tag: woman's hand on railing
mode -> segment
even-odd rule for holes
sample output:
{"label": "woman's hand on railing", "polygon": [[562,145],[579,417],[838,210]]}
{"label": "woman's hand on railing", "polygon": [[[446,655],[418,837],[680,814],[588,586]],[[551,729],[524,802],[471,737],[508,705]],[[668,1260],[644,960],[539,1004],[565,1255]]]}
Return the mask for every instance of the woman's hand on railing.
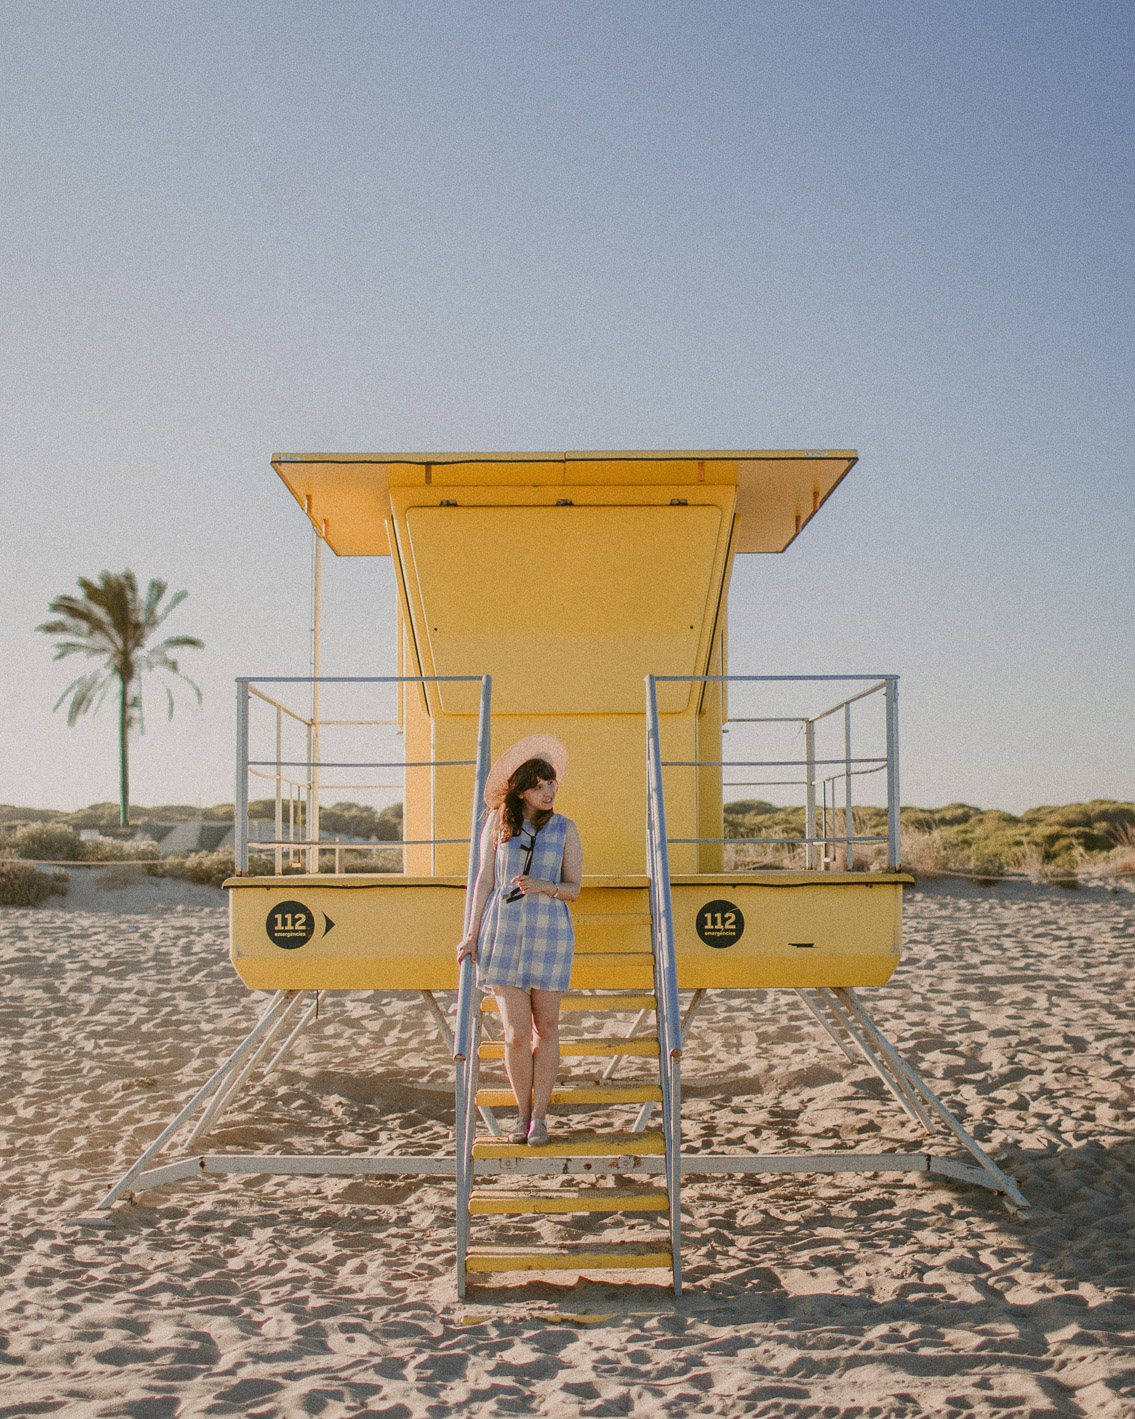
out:
{"label": "woman's hand on railing", "polygon": [[465,938],[458,944],[457,951],[457,960],[459,965],[464,959],[469,958],[475,962],[477,958],[477,943],[476,938]]}

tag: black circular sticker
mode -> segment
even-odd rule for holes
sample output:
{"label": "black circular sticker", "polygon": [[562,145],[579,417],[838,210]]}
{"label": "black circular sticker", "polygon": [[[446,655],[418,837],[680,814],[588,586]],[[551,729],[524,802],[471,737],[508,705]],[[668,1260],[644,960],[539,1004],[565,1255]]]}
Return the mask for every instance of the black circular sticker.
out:
{"label": "black circular sticker", "polygon": [[744,917],[737,905],[725,900],[714,900],[699,908],[696,919],[696,929],[701,940],[711,947],[721,949],[726,948],[736,943],[744,933]]}
{"label": "black circular sticker", "polygon": [[312,937],[315,924],[314,915],[310,908],[299,902],[288,900],[280,903],[272,908],[266,920],[266,931],[269,938],[275,945],[284,949],[296,949],[306,944]]}

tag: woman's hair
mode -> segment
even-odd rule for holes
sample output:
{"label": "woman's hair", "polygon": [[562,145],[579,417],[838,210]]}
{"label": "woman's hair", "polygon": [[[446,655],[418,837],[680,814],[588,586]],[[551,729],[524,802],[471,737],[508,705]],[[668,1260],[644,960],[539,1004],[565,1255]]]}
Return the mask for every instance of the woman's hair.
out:
{"label": "woman's hair", "polygon": [[[556,782],[556,774],[552,764],[541,758],[532,758],[521,764],[510,776],[501,808],[501,815],[498,839],[500,843],[505,843],[520,832],[523,821],[524,804],[522,796],[524,792],[535,787],[542,781]],[[552,810],[545,810],[537,814],[533,824],[537,829],[543,827],[552,816]]]}

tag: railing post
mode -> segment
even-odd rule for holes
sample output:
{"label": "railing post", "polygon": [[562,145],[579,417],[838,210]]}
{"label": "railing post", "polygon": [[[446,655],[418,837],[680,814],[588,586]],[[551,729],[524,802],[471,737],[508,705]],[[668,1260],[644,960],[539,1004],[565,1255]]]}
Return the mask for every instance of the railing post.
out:
{"label": "railing post", "polygon": [[275,875],[281,875],[283,868],[283,849],[280,845],[283,835],[282,784],[282,734],[283,712],[281,706],[277,705],[276,710],[276,767],[275,792],[274,836],[277,844],[274,850]]}
{"label": "railing post", "polygon": [[853,831],[853,796],[851,738],[851,704],[844,704],[845,774],[845,816],[844,820],[845,840],[845,860],[846,870],[851,871],[854,865],[854,852],[852,839]]}
{"label": "railing post", "polygon": [[814,869],[817,864],[818,845],[814,840],[817,834],[816,794],[815,777],[815,725],[813,720],[807,719],[805,723],[806,767],[806,801],[805,834],[807,839],[805,856],[807,869]]}
{"label": "railing post", "polygon": [[303,856],[306,860],[306,872],[311,873],[317,872],[318,868],[316,848],[314,862],[311,845],[311,831],[313,796],[312,722],[308,720],[306,730],[306,777],[303,820],[301,830],[301,841],[305,837],[309,845],[303,852]]}
{"label": "railing post", "polygon": [[237,679],[237,757],[234,814],[234,869],[237,874],[247,873],[248,857],[248,760],[249,738],[249,682],[244,679]]}
{"label": "railing post", "polygon": [[314,873],[319,873],[320,810],[320,775],[319,770],[320,748],[321,684],[322,562],[323,541],[326,530],[326,521],[321,525],[313,520],[314,541],[313,552],[312,626],[312,704],[309,740],[309,780],[308,835],[313,845],[308,852],[308,871]]}
{"label": "railing post", "polygon": [[885,690],[887,746],[888,866],[893,870],[897,870],[901,862],[901,817],[898,752],[898,690],[897,677],[887,677]]}

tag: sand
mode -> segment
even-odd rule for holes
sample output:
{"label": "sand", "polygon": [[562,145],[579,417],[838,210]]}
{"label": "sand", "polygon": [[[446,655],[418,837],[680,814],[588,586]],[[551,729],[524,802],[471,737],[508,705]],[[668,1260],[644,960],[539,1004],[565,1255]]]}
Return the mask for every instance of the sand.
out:
{"label": "sand", "polygon": [[[1004,884],[994,889],[942,883],[909,896],[906,954],[890,986],[868,995],[876,1017],[1021,1184],[1034,1209],[1022,1220],[984,1190],[914,1175],[695,1179],[684,1186],[687,1292],[675,1302],[660,1272],[643,1279],[511,1276],[455,1301],[450,1182],[207,1178],[148,1192],[94,1227],[79,1220],[256,1019],[265,998],[245,991],[226,962],[226,914],[220,892],[154,880],[117,886],[88,882],[68,900],[0,912],[4,1070],[0,1416],[377,1415],[389,1416],[726,1414],[731,1416],[1135,1415],[1135,1133],[1130,1012],[1135,952],[1135,894]],[[446,1151],[452,1123],[450,1066],[417,999],[352,995],[331,1001],[286,1067],[234,1109],[210,1141],[209,1150]],[[685,1135],[690,1149],[918,1148],[920,1138],[865,1070],[851,1070],[790,996],[716,996],[688,1040],[686,1079]],[[608,1222],[572,1223],[566,1234],[603,1239]]]}

